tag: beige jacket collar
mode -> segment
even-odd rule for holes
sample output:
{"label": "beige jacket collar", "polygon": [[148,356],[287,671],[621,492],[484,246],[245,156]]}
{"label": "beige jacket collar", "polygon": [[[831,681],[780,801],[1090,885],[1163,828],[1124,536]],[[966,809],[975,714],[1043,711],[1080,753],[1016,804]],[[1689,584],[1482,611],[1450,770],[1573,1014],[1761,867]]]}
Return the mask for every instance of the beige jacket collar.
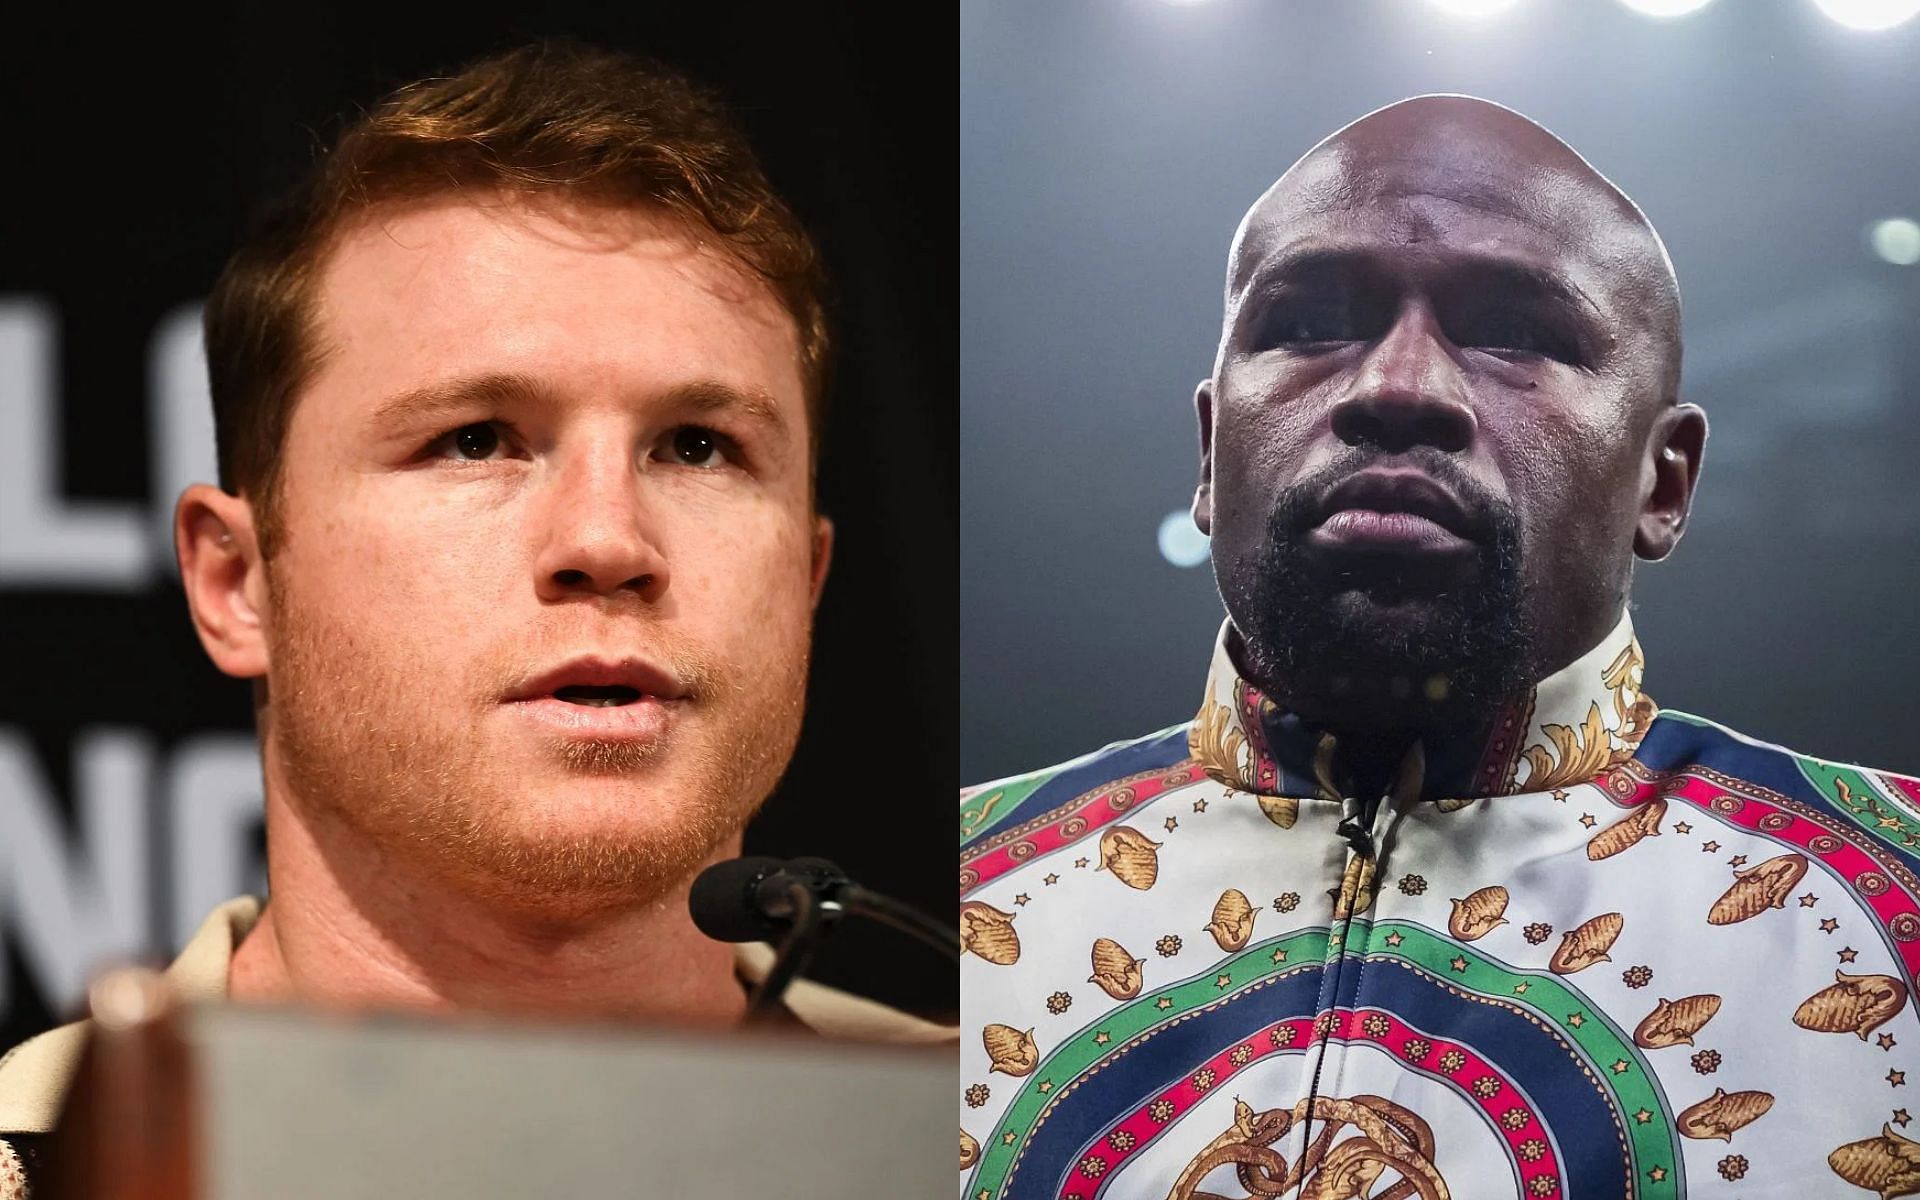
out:
{"label": "beige jacket collar", "polygon": [[[55,1126],[85,1046],[90,1023],[83,1021],[62,1026],[26,1041],[0,1057],[0,1133],[49,1133]],[[802,978],[789,987],[783,999],[787,1010],[804,1025],[825,1037],[875,1042],[932,1044],[957,1040],[959,1031]],[[214,1003],[226,999],[228,970],[235,950],[260,917],[262,903],[251,896],[231,900],[213,911],[164,974],[183,1000]],[[763,980],[775,957],[772,947],[757,943],[737,946],[735,965],[738,977],[750,985]]]}

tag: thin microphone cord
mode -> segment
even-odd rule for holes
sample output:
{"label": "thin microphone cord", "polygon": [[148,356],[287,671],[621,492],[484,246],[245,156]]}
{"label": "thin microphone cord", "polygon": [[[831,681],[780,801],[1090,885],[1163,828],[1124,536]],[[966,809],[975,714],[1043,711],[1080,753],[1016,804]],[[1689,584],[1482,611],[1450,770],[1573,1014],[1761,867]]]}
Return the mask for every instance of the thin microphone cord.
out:
{"label": "thin microphone cord", "polygon": [[810,887],[797,880],[788,884],[785,893],[793,906],[792,924],[778,949],[773,965],[750,999],[746,1018],[749,1022],[770,1020],[781,1012],[780,1000],[788,986],[800,973],[810,959],[824,926],[826,904],[818,903]]}
{"label": "thin microphone cord", "polygon": [[957,930],[941,923],[909,906],[856,884],[849,883],[841,888],[838,898],[847,911],[867,916],[917,939],[931,947],[957,959],[962,951]]}

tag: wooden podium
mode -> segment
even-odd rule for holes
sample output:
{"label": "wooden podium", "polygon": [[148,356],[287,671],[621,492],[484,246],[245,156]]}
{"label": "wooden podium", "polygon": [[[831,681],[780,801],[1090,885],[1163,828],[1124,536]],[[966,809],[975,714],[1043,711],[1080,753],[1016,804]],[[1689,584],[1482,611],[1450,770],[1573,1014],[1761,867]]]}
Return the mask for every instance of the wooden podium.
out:
{"label": "wooden podium", "polygon": [[444,1021],[398,1016],[350,1018],[228,1006],[170,1009],[164,1000],[126,1020],[102,1016],[62,1127],[44,1194],[112,1200],[540,1197],[652,1197],[793,1200],[942,1196],[954,1180],[953,1050],[830,1042],[812,1035],[745,1031],[728,1036],[667,1030],[532,1027],[479,1020]]}

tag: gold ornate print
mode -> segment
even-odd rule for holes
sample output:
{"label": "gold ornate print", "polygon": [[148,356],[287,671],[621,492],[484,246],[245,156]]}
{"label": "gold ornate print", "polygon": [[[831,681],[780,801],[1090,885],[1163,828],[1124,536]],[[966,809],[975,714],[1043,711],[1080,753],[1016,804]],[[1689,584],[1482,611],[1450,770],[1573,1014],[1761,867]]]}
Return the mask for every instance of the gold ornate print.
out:
{"label": "gold ornate print", "polygon": [[1563,935],[1562,942],[1550,958],[1549,969],[1554,973],[1562,975],[1572,974],[1603,961],[1611,961],[1607,952],[1620,935],[1624,923],[1622,913],[1612,912],[1598,915]]}
{"label": "gold ornate print", "polygon": [[964,1171],[970,1168],[979,1158],[980,1149],[977,1141],[962,1128],[959,1132],[960,1142],[960,1170]]}
{"label": "gold ornate print", "polygon": [[1730,1143],[1734,1132],[1766,1114],[1774,1104],[1774,1095],[1763,1091],[1742,1091],[1730,1093],[1717,1087],[1711,1096],[1683,1110],[1677,1117],[1677,1125],[1681,1135],[1695,1139],[1719,1139]]}
{"label": "gold ornate print", "polygon": [[1509,903],[1509,893],[1503,886],[1493,885],[1475,890],[1465,897],[1450,900],[1453,907],[1449,922],[1449,930],[1455,938],[1464,941],[1475,941],[1500,925],[1507,923],[1504,913]]}
{"label": "gold ornate print", "polygon": [[1241,890],[1229,888],[1223,892],[1213,907],[1210,923],[1202,928],[1212,936],[1222,951],[1235,952],[1243,948],[1249,940],[1258,911]]}
{"label": "gold ornate print", "polygon": [[1711,993],[1683,997],[1678,1000],[1659,999],[1655,1007],[1637,1026],[1633,1035],[1634,1042],[1645,1049],[1658,1049],[1682,1044],[1693,1045],[1693,1038],[1719,1011],[1722,1001],[1720,996]]}
{"label": "gold ornate print", "polygon": [[1540,727],[1552,743],[1552,748],[1539,744],[1528,745],[1522,757],[1530,766],[1530,773],[1525,786],[1529,792],[1541,792],[1587,782],[1600,774],[1613,763],[1613,748],[1597,702],[1590,705],[1588,716],[1582,726],[1577,728],[1559,724],[1547,724]]}
{"label": "gold ornate print", "polygon": [[1797,853],[1787,853],[1735,872],[1736,880],[1712,906],[1707,917],[1708,924],[1725,925],[1747,920],[1770,908],[1784,909],[1786,898],[1808,871],[1809,859]]}
{"label": "gold ornate print", "polygon": [[1900,1012],[1907,1002],[1907,986],[1894,976],[1869,974],[1855,975],[1835,971],[1836,982],[1803,1001],[1793,1014],[1794,1024],[1818,1032],[1856,1033],[1861,1041]]}
{"label": "gold ornate print", "polygon": [[1876,1193],[1884,1200],[1920,1194],[1920,1143],[1897,1134],[1886,1123],[1880,1136],[1842,1145],[1831,1152],[1827,1160],[1832,1170],[1849,1183]]}
{"label": "gold ornate print", "polygon": [[960,939],[963,950],[996,965],[1012,965],[1018,961],[1020,954],[1020,941],[1012,923],[1016,914],[1008,913],[982,902],[966,902],[960,908]]}
{"label": "gold ornate print", "polygon": [[1597,861],[1619,854],[1647,837],[1658,836],[1660,832],[1659,826],[1667,811],[1667,801],[1663,798],[1657,798],[1637,808],[1623,819],[1609,825],[1592,836],[1587,843],[1587,855],[1590,860]]}
{"label": "gold ornate print", "polygon": [[1154,842],[1129,826],[1118,825],[1103,831],[1099,844],[1100,869],[1107,870],[1126,886],[1143,891],[1151,888],[1157,880],[1159,843]]}
{"label": "gold ornate print", "polygon": [[1299,798],[1261,794],[1256,797],[1260,810],[1273,824],[1283,829],[1292,828],[1297,821],[1299,809]]}
{"label": "gold ornate print", "polygon": [[1116,941],[1106,937],[1099,937],[1093,944],[1091,955],[1093,973],[1088,981],[1099,985],[1108,995],[1117,1000],[1127,1000],[1136,997],[1142,988],[1144,959],[1136,958]]}
{"label": "gold ornate print", "polygon": [[1591,703],[1585,720],[1578,727],[1551,723],[1540,726],[1549,743],[1528,745],[1522,756],[1531,768],[1525,787],[1530,792],[1543,792],[1587,782],[1629,759],[1658,712],[1651,700],[1639,694],[1645,660],[1636,639],[1630,642],[1603,672],[1602,683],[1610,692],[1618,729],[1609,733],[1598,703]]}
{"label": "gold ornate print", "polygon": [[1037,1065],[1039,1056],[1032,1029],[1023,1032],[1003,1024],[989,1024],[983,1028],[983,1044],[990,1061],[990,1070],[1018,1077],[1031,1073]]}
{"label": "gold ornate print", "polygon": [[1251,753],[1230,709],[1209,696],[1189,733],[1189,750],[1210,778],[1233,790],[1250,790],[1247,784],[1252,775]]}
{"label": "gold ornate print", "polygon": [[[1232,1200],[1292,1196],[1300,1200],[1400,1200],[1416,1196],[1424,1200],[1451,1200],[1447,1185],[1434,1165],[1435,1145],[1430,1125],[1410,1110],[1378,1096],[1362,1095],[1346,1100],[1323,1096],[1301,1101],[1290,1110],[1278,1108],[1256,1113],[1247,1103],[1236,1098],[1233,1124],[1201,1150],[1176,1179],[1168,1200]],[[1297,1163],[1290,1164],[1272,1145],[1308,1116],[1322,1128]],[[1199,1189],[1208,1176],[1229,1165],[1246,1197],[1235,1198]]]}
{"label": "gold ornate print", "polygon": [[1342,790],[1332,778],[1332,762],[1337,746],[1336,738],[1331,733],[1322,733],[1317,741],[1312,763],[1317,795],[1319,799],[1337,802],[1342,798]]}
{"label": "gold ornate print", "polygon": [[976,803],[963,808],[961,812],[960,829],[960,838],[963,842],[972,838],[977,830],[985,824],[993,811],[1004,799],[1006,794],[1005,790],[997,790]]}
{"label": "gold ornate print", "polygon": [[1637,639],[1632,639],[1609,666],[1603,676],[1603,685],[1614,693],[1614,705],[1619,724],[1616,734],[1630,749],[1637,746],[1650,726],[1657,709],[1651,700],[1641,694],[1643,677],[1644,657]]}
{"label": "gold ornate print", "polygon": [[1375,861],[1356,854],[1349,854],[1340,884],[1328,890],[1328,895],[1334,900],[1333,917],[1337,920],[1345,919],[1356,913],[1364,912],[1372,906],[1375,895]]}

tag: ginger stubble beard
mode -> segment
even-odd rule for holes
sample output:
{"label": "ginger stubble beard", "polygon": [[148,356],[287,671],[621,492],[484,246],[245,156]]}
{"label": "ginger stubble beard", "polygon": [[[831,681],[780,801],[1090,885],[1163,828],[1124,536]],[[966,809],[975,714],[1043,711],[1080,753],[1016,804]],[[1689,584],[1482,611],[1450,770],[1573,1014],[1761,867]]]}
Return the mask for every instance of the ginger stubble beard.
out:
{"label": "ginger stubble beard", "polygon": [[810,639],[803,637],[795,655],[766,657],[758,666],[752,693],[705,657],[655,631],[645,642],[690,687],[695,711],[679,713],[664,741],[642,743],[557,737],[529,768],[552,770],[548,789],[563,789],[567,778],[632,777],[633,805],[662,815],[655,823],[567,831],[565,810],[532,817],[520,810],[507,763],[495,764],[481,729],[516,681],[567,656],[567,645],[541,654],[537,638],[520,637],[470,659],[478,686],[455,705],[421,692],[431,681],[405,666],[419,655],[391,662],[356,636],[356,627],[303,604],[269,559],[271,679],[263,720],[292,792],[289,801],[308,819],[335,820],[389,852],[421,863],[479,900],[537,914],[577,916],[656,903],[679,886],[754,815],[778,781],[796,746],[803,712]]}

